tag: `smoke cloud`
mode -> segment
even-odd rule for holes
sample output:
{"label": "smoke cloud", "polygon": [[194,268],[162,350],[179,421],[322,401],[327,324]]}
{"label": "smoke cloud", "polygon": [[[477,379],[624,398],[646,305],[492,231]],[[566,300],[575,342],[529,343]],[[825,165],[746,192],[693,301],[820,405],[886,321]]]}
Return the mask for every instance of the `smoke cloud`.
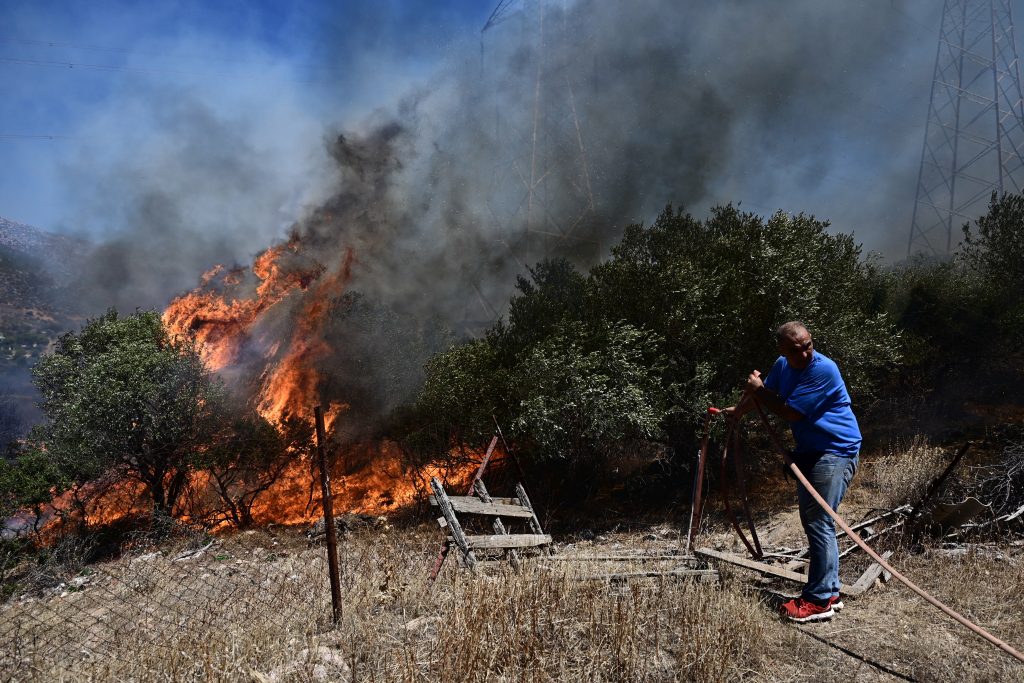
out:
{"label": "smoke cloud", "polygon": [[907,74],[929,74],[930,56],[909,38],[920,28],[867,3],[788,2],[784,14],[754,2],[737,0],[685,10],[670,2],[525,2],[514,16],[483,34],[482,45],[454,56],[442,75],[404,97],[393,111],[381,111],[351,129],[334,151],[343,189],[329,201],[331,220],[299,221],[298,230],[318,243],[354,246],[360,260],[356,286],[390,301],[427,306],[447,320],[500,310],[513,276],[545,255],[566,255],[588,264],[605,255],[627,222],[649,220],[668,202],[698,210],[715,203],[740,202],[761,213],[779,210],[812,212],[867,240],[869,248],[888,249],[891,233],[902,246],[921,140],[890,122],[893,110],[927,107],[927,78],[906,82]]}
{"label": "smoke cloud", "polygon": [[[585,266],[605,256],[628,222],[651,220],[667,202],[700,213],[715,203],[738,202],[755,212],[802,211],[829,219],[873,248],[897,255],[909,223],[935,41],[912,17],[938,22],[930,2],[908,2],[897,12],[877,2],[824,3],[806,0],[777,5],[749,0],[683,4],[665,0],[548,2],[530,0],[477,39],[455,40],[442,68],[419,79],[395,73],[394,44],[381,38],[338,52],[380,82],[386,106],[358,118],[335,121],[324,130],[289,89],[281,89],[273,110],[228,116],[181,92],[155,92],[131,102],[161,135],[157,141],[133,140],[113,151],[90,149],[69,173],[89,214],[110,216],[118,231],[89,257],[85,275],[89,307],[161,306],[173,295],[194,286],[197,274],[218,262],[243,263],[287,232],[299,238],[298,264],[320,263],[327,278],[336,275],[348,252],[354,255],[346,296],[333,301],[335,317],[323,332],[333,353],[317,360],[330,393],[366,396],[367,413],[378,413],[409,397],[423,360],[444,336],[424,342],[423,330],[446,327],[458,334],[488,323],[504,310],[515,276],[544,256],[566,256]],[[300,293],[282,304],[275,315],[286,321],[305,310]],[[324,53],[331,54],[330,26],[345,22],[325,22]],[[272,143],[278,124],[288,137]]]}

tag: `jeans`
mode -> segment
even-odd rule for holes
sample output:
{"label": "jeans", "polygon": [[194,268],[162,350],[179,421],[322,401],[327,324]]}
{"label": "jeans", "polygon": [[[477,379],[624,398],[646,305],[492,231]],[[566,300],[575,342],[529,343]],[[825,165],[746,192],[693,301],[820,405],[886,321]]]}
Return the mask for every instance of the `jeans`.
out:
{"label": "jeans", "polygon": [[[802,598],[823,602],[839,593],[839,553],[834,521],[798,481],[797,490],[801,522],[808,539],[809,554],[808,579],[802,593]],[[829,453],[813,454],[794,454],[793,460],[821,497],[836,511],[857,469],[859,455],[846,456]]]}

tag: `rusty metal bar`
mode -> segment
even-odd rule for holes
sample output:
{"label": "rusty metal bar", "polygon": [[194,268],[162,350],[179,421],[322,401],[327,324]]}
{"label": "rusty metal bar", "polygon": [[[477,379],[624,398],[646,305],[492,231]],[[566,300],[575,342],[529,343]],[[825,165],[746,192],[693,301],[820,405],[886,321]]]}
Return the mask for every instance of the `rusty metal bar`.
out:
{"label": "rusty metal bar", "polygon": [[733,452],[733,462],[737,479],[737,487],[739,492],[748,529],[751,535],[751,541],[756,551],[755,559],[763,559],[763,551],[761,547],[747,493],[745,478],[745,468],[742,455],[742,446],[738,430],[733,430],[734,447]]}
{"label": "rusty metal bar", "polygon": [[[735,434],[736,422],[732,419],[728,424],[720,464],[721,496],[725,513],[735,532],[754,559],[761,559],[762,555],[760,547],[755,534],[754,539],[755,546],[746,536],[742,530],[738,519],[730,503],[729,496],[730,492],[727,485],[727,464],[732,453],[732,459],[735,460],[739,445]],[[753,529],[753,520],[748,518],[748,526]],[[738,474],[743,470],[737,469]]]}
{"label": "rusty metal bar", "polygon": [[314,411],[322,495],[322,506],[324,515],[332,604],[332,619],[336,625],[342,617],[342,610],[339,563],[338,559],[337,538],[333,508],[333,500],[330,482],[330,472],[327,460],[325,444],[326,440],[323,412],[320,406],[315,406]]}
{"label": "rusty metal bar", "polygon": [[694,478],[691,496],[691,506],[689,526],[685,549],[688,554],[696,539],[699,532],[702,517],[703,501],[704,471],[707,457],[710,434],[710,424],[713,416],[720,412],[717,408],[709,407],[705,415],[702,441],[698,455],[697,469]]}

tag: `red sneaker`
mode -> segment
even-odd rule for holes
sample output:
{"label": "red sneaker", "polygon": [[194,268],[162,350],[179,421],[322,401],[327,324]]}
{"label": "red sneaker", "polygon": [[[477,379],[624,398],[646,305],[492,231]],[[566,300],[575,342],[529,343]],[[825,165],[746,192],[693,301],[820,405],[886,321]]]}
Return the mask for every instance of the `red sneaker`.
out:
{"label": "red sneaker", "polygon": [[835,612],[841,611],[845,606],[839,595],[830,596],[829,605]]}
{"label": "red sneaker", "polygon": [[835,614],[834,608],[831,601],[822,606],[801,598],[791,599],[782,605],[780,611],[783,617],[791,621],[801,623],[831,619]]}

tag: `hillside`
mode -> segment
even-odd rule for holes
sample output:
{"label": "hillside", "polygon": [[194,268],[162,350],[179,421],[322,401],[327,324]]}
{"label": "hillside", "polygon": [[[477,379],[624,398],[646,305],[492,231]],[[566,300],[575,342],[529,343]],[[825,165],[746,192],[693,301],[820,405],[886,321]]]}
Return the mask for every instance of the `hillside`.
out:
{"label": "hillside", "polygon": [[83,240],[47,232],[0,217],[0,387],[0,447],[19,432],[34,415],[29,369],[47,349],[56,337],[76,324],[75,302],[67,297],[66,287],[73,277],[78,259],[87,245]]}
{"label": "hillside", "polygon": [[[795,590],[795,584],[768,584],[745,570],[720,567],[719,579],[635,578],[625,583],[592,577],[605,573],[672,569],[685,540],[678,519],[659,524],[559,537],[554,558],[530,559],[518,575],[503,563],[489,564],[474,574],[447,561],[436,584],[427,579],[441,536],[433,525],[408,528],[381,522],[344,536],[340,554],[343,618],[332,628],[325,552],[298,531],[274,528],[212,537],[197,534],[158,545],[143,542],[128,556],[83,566],[69,560],[68,569],[37,582],[25,581],[0,609],[0,674],[15,680],[118,680],[325,681],[329,680],[578,681],[938,681],[1019,681],[1020,665],[938,613],[897,582],[880,583],[828,623],[786,624],[775,616],[776,590]],[[920,554],[893,544],[895,566],[1014,644],[1024,633],[1020,584],[1024,577],[1024,558],[1019,544],[998,547],[976,542],[960,553],[934,548]],[[795,508],[791,506],[760,521],[772,542],[802,543]],[[708,543],[743,553],[720,517],[706,531]],[[856,515],[866,513],[873,501],[858,482]],[[637,561],[583,561],[604,556],[637,557]],[[852,578],[863,567],[863,558],[850,559]],[[643,562],[644,556],[662,556],[666,562]],[[985,581],[963,581],[965,576],[985,576]]]}

